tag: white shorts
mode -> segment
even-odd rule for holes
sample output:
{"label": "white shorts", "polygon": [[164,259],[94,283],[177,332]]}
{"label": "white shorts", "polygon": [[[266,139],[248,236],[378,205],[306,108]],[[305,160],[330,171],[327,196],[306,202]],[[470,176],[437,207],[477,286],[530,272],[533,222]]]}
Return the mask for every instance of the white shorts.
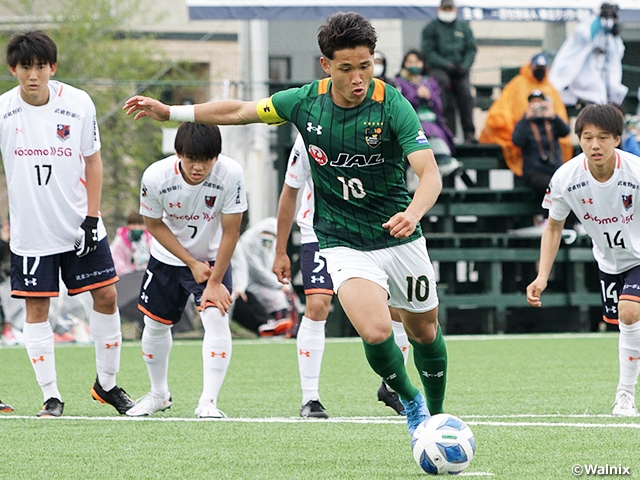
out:
{"label": "white shorts", "polygon": [[363,278],[376,283],[386,290],[389,296],[388,304],[392,307],[416,313],[420,313],[432,310],[439,305],[436,289],[435,274],[428,254],[424,236],[412,242],[393,247],[369,251],[361,251],[346,247],[335,247],[319,250],[327,263],[327,269],[331,277],[336,294],[343,283],[352,278]]}

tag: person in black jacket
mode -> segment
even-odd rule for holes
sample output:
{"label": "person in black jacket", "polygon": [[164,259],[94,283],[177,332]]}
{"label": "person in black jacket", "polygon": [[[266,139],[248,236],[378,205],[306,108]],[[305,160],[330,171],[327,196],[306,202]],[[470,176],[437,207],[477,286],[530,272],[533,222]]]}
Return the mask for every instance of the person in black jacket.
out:
{"label": "person in black jacket", "polygon": [[533,90],[528,97],[528,108],[523,117],[516,125],[511,139],[515,145],[521,148],[523,160],[523,176],[524,182],[538,192],[541,200],[553,174],[562,163],[562,154],[558,139],[567,136],[570,132],[570,126],[556,115],[549,101],[540,90]]}

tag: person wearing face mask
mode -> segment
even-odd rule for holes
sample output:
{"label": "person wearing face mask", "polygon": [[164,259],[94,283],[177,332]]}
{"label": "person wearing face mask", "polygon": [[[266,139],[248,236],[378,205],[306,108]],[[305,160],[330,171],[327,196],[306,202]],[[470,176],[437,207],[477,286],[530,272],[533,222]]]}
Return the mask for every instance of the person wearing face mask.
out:
{"label": "person wearing face mask", "polygon": [[[554,113],[567,124],[568,115],[559,93],[548,79],[548,57],[543,53],[537,53],[524,65],[520,69],[520,73],[513,78],[503,89],[500,95],[489,108],[484,127],[479,136],[479,143],[498,144],[502,147],[502,151],[505,162],[515,175],[519,177],[523,176],[523,161],[521,149],[512,142],[512,135],[516,125],[527,111],[529,104],[528,97],[532,91],[537,90],[542,92]],[[564,137],[559,140],[563,161],[572,158],[574,149],[570,137]]]}
{"label": "person wearing face mask", "polygon": [[467,23],[457,17],[457,9],[453,0],[442,0],[437,12],[437,17],[425,26],[422,32],[422,52],[432,69],[431,73],[437,80],[446,99],[450,91],[453,102],[446,102],[445,115],[452,130],[455,124],[455,114],[451,103],[455,102],[455,106],[459,113],[465,142],[475,143],[475,129],[473,121],[474,100],[471,91],[469,72],[475,58],[477,50],[476,43],[471,29]]}
{"label": "person wearing face mask", "polygon": [[386,56],[377,49],[374,53],[374,60],[373,73],[374,77],[379,79],[389,84],[393,84],[393,81],[387,78],[386,74],[387,64]]}
{"label": "person wearing face mask", "polygon": [[138,212],[131,212],[127,218],[127,225],[117,229],[115,237],[110,246],[111,251],[114,262],[116,273],[120,276],[136,271],[145,269],[147,265],[150,255],[151,239],[151,235],[147,230],[142,217]]}
{"label": "person wearing face mask", "polygon": [[618,4],[602,3],[599,14],[579,24],[571,36],[567,38],[556,55],[550,70],[549,79],[560,93],[565,104],[580,106],[588,104],[601,104],[610,103],[618,105],[622,104],[629,88],[622,84],[622,60],[625,49],[624,44],[619,35],[618,14]]}
{"label": "person wearing face mask", "polygon": [[[423,131],[429,139],[441,174],[445,177],[461,167],[460,163],[451,155],[454,148],[453,134],[447,125],[443,113],[443,106],[440,87],[434,77],[428,75],[423,54],[417,50],[413,49],[407,52],[403,58],[401,70],[395,79],[396,87],[415,109],[418,114]],[[413,185],[413,175],[407,179],[410,191],[414,190]]]}

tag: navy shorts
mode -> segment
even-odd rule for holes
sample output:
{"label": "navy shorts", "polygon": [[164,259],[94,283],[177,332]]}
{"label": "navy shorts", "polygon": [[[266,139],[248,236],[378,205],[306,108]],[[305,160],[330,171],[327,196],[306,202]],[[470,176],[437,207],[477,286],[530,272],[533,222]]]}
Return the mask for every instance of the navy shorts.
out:
{"label": "navy shorts", "polygon": [[118,281],[107,238],[99,242],[96,250],[83,257],[78,257],[74,251],[38,257],[27,257],[11,254],[11,296],[15,298],[38,297],[59,297],[59,279],[62,278],[70,296],[113,284]]}
{"label": "navy shorts", "polygon": [[603,320],[608,323],[614,324],[618,324],[618,300],[626,300],[640,303],[640,265],[628,270],[620,274],[613,275],[599,271],[599,275],[601,287],[601,291],[603,310]]}
{"label": "navy shorts", "polygon": [[319,294],[333,295],[333,286],[331,278],[327,271],[325,259],[319,253],[318,243],[312,243],[302,244],[300,251],[300,267],[303,281],[304,295]]}
{"label": "navy shorts", "polygon": [[[197,284],[189,268],[185,266],[171,266],[159,261],[151,255],[141,287],[138,303],[138,308],[147,316],[159,322],[170,325],[179,322],[190,294],[193,294],[196,305],[200,308],[200,300],[207,283]],[[232,283],[231,268],[227,268],[222,282],[231,294]],[[213,266],[215,262],[211,261],[209,265]]]}

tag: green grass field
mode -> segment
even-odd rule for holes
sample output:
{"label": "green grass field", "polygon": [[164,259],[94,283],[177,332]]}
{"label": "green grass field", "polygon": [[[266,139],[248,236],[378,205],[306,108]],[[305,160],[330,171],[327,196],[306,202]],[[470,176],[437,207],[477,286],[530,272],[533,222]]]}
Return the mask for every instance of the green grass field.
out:
{"label": "green grass field", "polygon": [[[113,408],[92,402],[89,391],[95,376],[93,346],[61,346],[56,349],[59,384],[65,403],[65,415],[59,419],[36,419],[42,397],[23,347],[0,348],[0,398],[14,406],[16,412],[0,415],[0,438],[3,451],[0,466],[1,479],[179,478],[184,479],[414,479],[426,477],[412,459],[409,437],[403,419],[377,402],[376,393],[379,381],[366,363],[361,343],[355,339],[328,339],[320,384],[322,400],[330,416],[329,420],[301,420],[298,415],[301,398],[294,341],[235,340],[232,362],[218,402],[229,418],[221,421],[197,421],[193,415],[201,389],[201,350],[199,341],[175,341],[171,357],[170,385],[174,403],[169,411],[140,420],[119,417]],[[464,419],[472,427],[477,443],[476,457],[464,475],[508,479],[572,479],[572,465],[621,465],[630,468],[631,477],[640,478],[640,418],[624,419],[609,416],[618,376],[616,334],[556,335],[448,338],[449,370],[446,410]],[[118,381],[135,399],[147,393],[149,384],[139,344],[125,342]],[[413,364],[408,365],[415,385],[419,383]]]}

